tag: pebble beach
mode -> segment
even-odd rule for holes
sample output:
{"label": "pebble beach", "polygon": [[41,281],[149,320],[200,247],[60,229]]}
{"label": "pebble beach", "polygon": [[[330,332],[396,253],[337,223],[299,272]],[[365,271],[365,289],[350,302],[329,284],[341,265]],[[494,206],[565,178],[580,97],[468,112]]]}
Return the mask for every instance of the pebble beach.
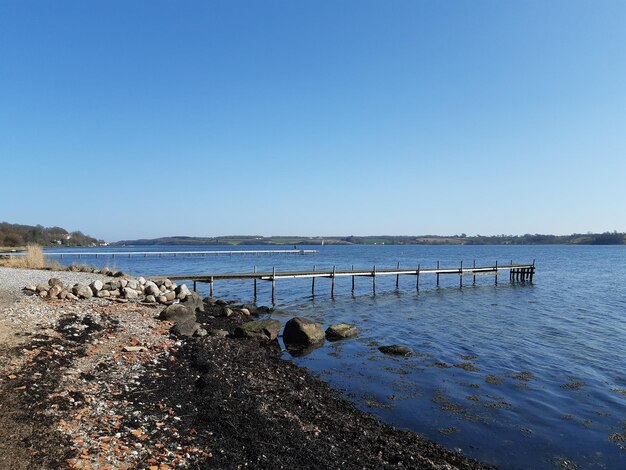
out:
{"label": "pebble beach", "polygon": [[27,285],[45,284],[52,276],[67,285],[111,280],[99,274],[0,268],[0,467],[17,469],[50,468],[141,468],[164,470],[170,468],[355,468],[484,468],[481,464],[442,447],[414,433],[393,428],[357,408],[327,384],[283,358],[278,343],[233,338],[234,328],[251,319],[235,307],[229,317],[214,314],[220,306],[205,299],[207,310],[196,319],[208,334],[181,339],[171,333],[172,323],[159,319],[163,305],[96,297],[82,300],[43,299],[36,295],[26,296],[21,290]]}

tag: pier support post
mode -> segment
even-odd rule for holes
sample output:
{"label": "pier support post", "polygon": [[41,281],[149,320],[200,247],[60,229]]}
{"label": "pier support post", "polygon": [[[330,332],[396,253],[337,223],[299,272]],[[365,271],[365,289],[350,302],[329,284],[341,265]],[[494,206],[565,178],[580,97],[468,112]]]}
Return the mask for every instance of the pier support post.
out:
{"label": "pier support post", "polygon": [[[476,277],[475,272],[474,270],[473,279],[473,285],[477,284],[476,283]],[[476,266],[476,262],[474,259],[473,263],[473,267],[475,270]]]}
{"label": "pier support post", "polygon": [[[399,289],[399,274],[396,274],[396,289]],[[397,269],[399,272],[400,266],[400,262],[397,262]]]}
{"label": "pier support post", "polygon": [[273,267],[272,272],[272,303],[274,306],[275,302],[275,267]]}
{"label": "pier support post", "polygon": [[[313,276],[312,279],[312,295],[314,298],[315,292],[315,276]],[[314,265],[313,268],[313,272],[317,271],[316,270],[316,265]]]}
{"label": "pier support post", "polygon": [[498,283],[498,263],[496,259],[495,266],[495,284],[497,287]]}
{"label": "pier support post", "polygon": [[461,259],[459,274],[459,287],[462,288],[463,286],[463,262]]}
{"label": "pier support post", "polygon": [[376,267],[374,264],[373,268],[373,272],[372,274],[373,282],[372,286],[373,288],[373,294],[375,297],[376,293]]}
{"label": "pier support post", "polygon": [[[439,280],[440,276],[439,272],[437,271],[436,278],[436,284],[438,288],[439,286]],[[439,270],[440,264],[438,260],[437,262],[437,270],[438,270]]]}
{"label": "pier support post", "polygon": [[[256,276],[253,281],[253,296],[255,301],[256,301],[257,295],[257,281]],[[257,272],[257,268],[255,264],[253,267],[253,272],[255,273]]]}
{"label": "pier support post", "polygon": [[212,276],[211,276],[209,281],[210,291],[210,296],[213,297],[214,293],[214,280]]}
{"label": "pier support post", "polygon": [[197,290],[196,282],[194,279],[193,284],[193,291],[196,292]]}
{"label": "pier support post", "polygon": [[335,282],[335,276],[336,266],[333,266],[332,276],[331,283],[331,299],[334,298]]}
{"label": "pier support post", "polygon": [[[356,276],[352,275],[352,293],[354,293],[355,289],[355,277]],[[352,264],[351,269],[354,273],[354,265],[353,266]]]}
{"label": "pier support post", "polygon": [[418,264],[418,266],[416,274],[416,290],[419,291],[419,284],[420,268],[420,264]]}

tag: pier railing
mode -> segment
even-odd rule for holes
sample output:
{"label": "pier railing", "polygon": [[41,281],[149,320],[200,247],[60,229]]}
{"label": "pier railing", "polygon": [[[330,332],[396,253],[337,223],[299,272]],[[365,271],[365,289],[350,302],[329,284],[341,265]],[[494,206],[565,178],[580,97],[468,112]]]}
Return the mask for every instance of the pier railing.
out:
{"label": "pier railing", "polygon": [[257,271],[256,265],[252,272],[236,273],[223,273],[158,276],[172,280],[185,280],[193,282],[194,292],[197,288],[197,283],[208,283],[211,297],[214,293],[214,285],[216,281],[239,280],[253,280],[253,294],[256,301],[258,280],[271,282],[272,303],[275,303],[276,289],[276,281],[280,279],[311,279],[311,293],[315,296],[315,282],[317,278],[331,278],[330,296],[334,298],[335,288],[335,279],[339,277],[351,277],[353,293],[355,289],[355,277],[372,277],[372,293],[376,295],[376,280],[378,276],[396,276],[396,289],[400,284],[400,276],[415,276],[415,289],[420,290],[420,276],[431,275],[436,275],[436,287],[440,286],[440,275],[457,275],[459,279],[459,288],[464,286],[464,277],[472,276],[472,285],[476,285],[476,276],[494,275],[494,284],[497,285],[499,277],[504,271],[509,273],[509,282],[532,283],[535,271],[535,260],[530,264],[511,264],[500,265],[496,262],[493,266],[477,266],[474,261],[471,266],[464,266],[462,261],[458,267],[441,267],[438,261],[436,267],[424,268],[419,264],[414,268],[401,268],[399,262],[395,268],[378,268],[374,266],[370,269],[355,269],[353,265],[350,270],[338,270],[334,265],[332,269],[317,270],[315,265],[312,270],[284,271],[277,271],[274,266],[271,271]]}

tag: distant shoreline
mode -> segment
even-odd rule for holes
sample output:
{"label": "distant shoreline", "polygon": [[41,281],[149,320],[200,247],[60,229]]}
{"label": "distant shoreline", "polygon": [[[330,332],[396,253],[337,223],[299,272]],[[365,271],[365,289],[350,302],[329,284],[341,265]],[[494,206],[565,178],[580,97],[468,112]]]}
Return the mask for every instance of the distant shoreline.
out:
{"label": "distant shoreline", "polygon": [[265,237],[255,236],[196,237],[178,236],[149,239],[123,240],[111,244],[111,246],[147,246],[172,245],[176,246],[193,245],[236,246],[245,245],[273,245],[277,246],[300,245],[448,245],[620,245],[624,244],[626,234],[615,232],[606,232],[599,234],[545,235],[540,234],[515,236],[508,235],[486,236],[477,235],[473,236],[462,235],[446,236],[431,235],[417,236],[365,236],[361,237],[351,236],[344,237],[338,236],[324,237],[284,236]]}

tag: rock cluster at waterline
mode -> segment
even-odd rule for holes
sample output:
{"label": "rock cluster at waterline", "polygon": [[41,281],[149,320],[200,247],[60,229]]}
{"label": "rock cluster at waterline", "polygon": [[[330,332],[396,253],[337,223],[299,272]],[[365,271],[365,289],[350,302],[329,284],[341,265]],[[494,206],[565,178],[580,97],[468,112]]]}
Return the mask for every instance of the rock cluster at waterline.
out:
{"label": "rock cluster at waterline", "polygon": [[178,285],[167,279],[160,279],[153,282],[142,277],[138,278],[121,278],[105,282],[99,280],[95,280],[89,284],[78,283],[71,286],[65,286],[63,282],[57,278],[50,278],[47,284],[29,285],[24,287],[23,292],[32,295],[38,295],[42,298],[68,300],[88,299],[92,297],[141,301],[147,303],[171,304],[176,301],[182,301],[192,294],[185,284]]}

